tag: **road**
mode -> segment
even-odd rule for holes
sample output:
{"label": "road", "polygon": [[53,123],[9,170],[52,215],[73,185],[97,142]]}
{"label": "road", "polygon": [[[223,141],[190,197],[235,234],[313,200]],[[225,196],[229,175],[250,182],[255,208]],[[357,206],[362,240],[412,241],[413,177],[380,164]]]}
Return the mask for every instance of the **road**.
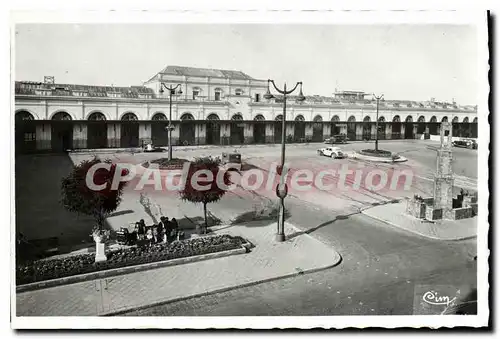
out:
{"label": "road", "polygon": [[[176,316],[205,315],[209,316],[268,315],[352,315],[413,314],[416,291],[450,284],[452,290],[460,290],[463,295],[476,287],[476,263],[473,259],[476,254],[476,240],[448,242],[431,240],[412,234],[379,222],[357,212],[355,208],[346,209],[336,206],[329,206],[298,197],[289,197],[286,202],[290,215],[287,220],[337,250],[343,257],[341,264],[336,267],[318,272],[275,281],[175,303],[157,306],[129,313],[128,315],[153,316],[172,315]],[[433,171],[436,165],[435,152],[426,148],[433,143],[425,142],[381,142],[381,148],[402,153],[411,160],[411,166],[419,166],[426,171]],[[477,156],[475,151],[459,149],[455,152],[454,170],[471,178],[477,178]],[[309,145],[288,151],[290,161],[309,161],[321,165],[314,152],[319,145]],[[249,158],[266,158],[269,162],[279,158],[279,148],[261,149],[245,148],[240,151]],[[346,150],[366,147],[360,143],[343,146]],[[192,154],[208,151],[194,150]]]}

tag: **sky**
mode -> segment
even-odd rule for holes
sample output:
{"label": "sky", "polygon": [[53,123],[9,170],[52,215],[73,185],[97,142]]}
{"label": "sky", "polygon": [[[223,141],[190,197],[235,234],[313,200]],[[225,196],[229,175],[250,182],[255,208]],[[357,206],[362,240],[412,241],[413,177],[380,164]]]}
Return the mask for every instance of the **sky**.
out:
{"label": "sky", "polygon": [[235,70],[240,70],[257,79],[273,79],[282,88],[285,81],[289,88],[299,81],[303,82],[304,95],[331,95],[337,90],[355,90],[384,95],[386,99],[450,101],[454,99],[460,104],[477,104],[478,67],[477,34],[474,26],[456,25],[288,25],[281,24],[271,25],[255,24],[251,25],[135,24],[18,24],[15,28],[15,81],[42,81],[45,75],[55,76],[55,83],[127,86],[140,85],[168,65]]}

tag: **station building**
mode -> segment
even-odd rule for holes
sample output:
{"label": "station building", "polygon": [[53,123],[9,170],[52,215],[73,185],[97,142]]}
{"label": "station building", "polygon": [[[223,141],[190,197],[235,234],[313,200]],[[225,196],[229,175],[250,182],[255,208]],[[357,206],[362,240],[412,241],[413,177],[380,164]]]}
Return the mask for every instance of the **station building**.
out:
{"label": "station building", "polygon": [[[122,87],[67,84],[57,84],[52,77],[45,77],[43,82],[15,81],[15,130],[16,152],[61,152],[74,149],[123,148],[141,147],[145,142],[152,141],[155,146],[167,146],[167,130],[170,106],[170,94],[168,90],[160,91],[161,84],[172,86],[180,85],[172,97],[172,145],[227,145],[280,143],[283,114],[283,98],[279,96],[269,100],[263,98],[267,91],[267,80],[255,79],[240,71],[234,71],[173,66],[169,66],[156,74],[141,86]],[[345,133],[350,140],[368,140],[375,139],[377,102],[367,93],[352,91],[337,91],[330,97],[312,95],[306,96],[306,100],[299,103],[294,96],[287,97],[286,124],[286,142],[321,142],[327,137]],[[449,120],[453,125],[453,136],[477,138],[477,106],[461,106],[454,102],[439,102],[432,99],[424,102],[401,100],[383,100],[379,102],[378,133],[379,139],[416,139],[422,136],[439,135],[440,123]]]}

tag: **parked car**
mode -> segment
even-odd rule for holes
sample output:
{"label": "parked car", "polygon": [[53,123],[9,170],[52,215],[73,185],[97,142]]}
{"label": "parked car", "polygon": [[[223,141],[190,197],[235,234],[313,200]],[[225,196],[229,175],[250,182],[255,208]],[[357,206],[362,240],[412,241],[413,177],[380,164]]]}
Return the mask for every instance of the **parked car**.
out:
{"label": "parked car", "polygon": [[335,135],[331,137],[325,139],[324,143],[327,144],[336,144],[340,143],[344,144],[347,143],[348,138],[347,137],[345,134],[338,134],[340,135]]}
{"label": "parked car", "polygon": [[475,140],[467,139],[461,139],[463,140],[453,141],[452,144],[454,147],[458,147],[472,149],[477,149],[478,147],[478,145],[476,141]]}
{"label": "parked car", "polygon": [[347,154],[343,152],[342,151],[339,147],[324,147],[326,148],[322,148],[317,151],[318,155],[325,156],[333,158],[340,158],[340,159],[348,157],[347,156]]}

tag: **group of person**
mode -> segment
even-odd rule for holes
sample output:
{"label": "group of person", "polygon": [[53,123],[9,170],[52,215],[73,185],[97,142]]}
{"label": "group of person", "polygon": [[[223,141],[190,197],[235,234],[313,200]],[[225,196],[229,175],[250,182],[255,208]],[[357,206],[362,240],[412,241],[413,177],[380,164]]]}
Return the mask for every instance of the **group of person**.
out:
{"label": "group of person", "polygon": [[137,232],[138,240],[148,239],[150,244],[160,243],[162,242],[166,243],[175,240],[178,236],[179,232],[178,231],[179,226],[177,220],[173,217],[170,221],[168,217],[161,216],[160,222],[151,226],[146,226],[143,219],[136,223],[135,230],[133,231]]}

